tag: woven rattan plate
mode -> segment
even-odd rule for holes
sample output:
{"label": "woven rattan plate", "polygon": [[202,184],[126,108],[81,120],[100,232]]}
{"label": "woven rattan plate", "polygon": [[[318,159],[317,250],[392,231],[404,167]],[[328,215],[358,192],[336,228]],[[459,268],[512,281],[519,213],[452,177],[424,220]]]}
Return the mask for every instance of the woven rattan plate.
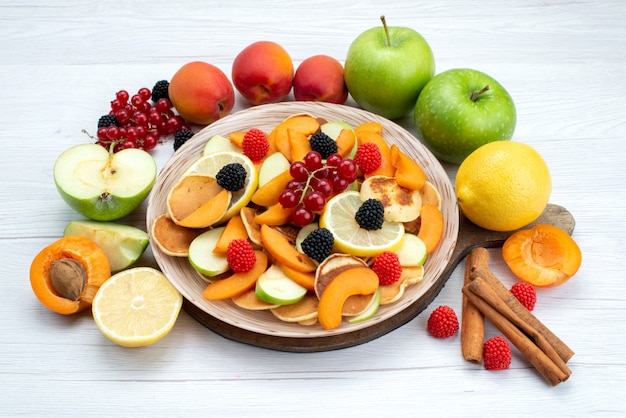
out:
{"label": "woven rattan plate", "polygon": [[305,352],[323,351],[357,345],[381,336],[411,320],[430,303],[442,287],[448,275],[443,274],[453,256],[459,228],[459,214],[452,186],[446,173],[440,163],[414,136],[397,124],[374,114],[349,106],[307,102],[285,102],[276,104],[258,106],[232,114],[210,125],[199,132],[177,151],[160,172],[149,200],[147,215],[148,227],[160,215],[166,213],[166,196],[186,168],[200,156],[207,140],[215,134],[227,136],[230,132],[247,130],[254,127],[268,131],[292,114],[305,113],[331,121],[344,121],[354,126],[370,121],[378,121],[384,126],[383,135],[390,144],[394,143],[417,161],[424,170],[428,179],[440,192],[445,223],[443,239],[438,247],[429,257],[425,265],[424,279],[419,283],[407,289],[402,299],[392,304],[382,306],[373,318],[359,324],[351,324],[346,321],[338,328],[328,331],[318,325],[308,326],[280,321],[271,312],[243,310],[229,301],[208,301],[201,296],[207,284],[197,274],[186,258],[168,256],[160,251],[157,245],[151,242],[151,247],[159,267],[185,298],[184,308],[193,317],[208,328],[225,337],[248,344],[284,351]]}

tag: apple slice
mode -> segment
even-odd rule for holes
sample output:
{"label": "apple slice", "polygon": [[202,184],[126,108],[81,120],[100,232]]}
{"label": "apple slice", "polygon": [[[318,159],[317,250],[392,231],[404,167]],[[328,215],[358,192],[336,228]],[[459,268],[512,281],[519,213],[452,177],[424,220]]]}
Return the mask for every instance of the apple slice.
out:
{"label": "apple slice", "polygon": [[255,291],[257,298],[268,303],[282,305],[286,305],[293,304],[301,300],[307,294],[307,289],[299,285],[285,275],[279,266],[273,264],[257,279]]}
{"label": "apple slice", "polygon": [[203,149],[203,156],[210,154],[214,152],[223,151],[229,151],[241,153],[241,148],[235,144],[230,141],[231,140],[219,134],[215,134],[207,141]]}
{"label": "apple slice", "polygon": [[67,225],[64,231],[64,236],[82,236],[90,239],[96,243],[105,253],[109,260],[111,271],[116,272],[127,268],[134,264],[144,252],[148,245],[149,241],[149,237],[147,233],[140,229],[132,226],[112,222],[108,222],[88,220],[74,220]]}
{"label": "apple slice", "polygon": [[373,298],[368,306],[363,312],[358,315],[348,319],[349,323],[357,323],[362,322],[372,317],[378,310],[380,306],[381,298],[379,289],[376,289]]}
{"label": "apple slice", "polygon": [[136,209],[148,195],[155,181],[157,173],[157,166],[155,160],[148,152],[137,149],[126,149],[113,154],[98,144],[80,144],[66,150],[56,159],[53,172],[56,186],[61,196],[70,207],[87,218],[102,221],[111,221],[124,217]]}
{"label": "apple slice", "polygon": [[405,233],[401,247],[396,251],[401,266],[405,267],[422,266],[427,258],[427,247],[423,240],[411,233]]}
{"label": "apple slice", "polygon": [[332,121],[324,123],[320,126],[320,130],[334,140],[337,141],[338,138],[343,130],[346,129],[352,132],[354,136],[354,144],[351,151],[347,153],[346,158],[354,158],[356,151],[358,145],[356,139],[356,135],[353,127],[349,123],[342,121]]}
{"label": "apple slice", "polygon": [[266,184],[272,179],[277,176],[286,171],[290,169],[290,164],[289,160],[285,157],[283,153],[279,152],[274,152],[264,159],[259,170],[258,187],[261,187]]}
{"label": "apple slice", "polygon": [[225,227],[218,227],[209,230],[201,234],[192,241],[189,247],[189,252],[188,256],[190,264],[201,274],[209,277],[213,277],[223,273],[229,270],[226,255],[213,252],[216,245]]}

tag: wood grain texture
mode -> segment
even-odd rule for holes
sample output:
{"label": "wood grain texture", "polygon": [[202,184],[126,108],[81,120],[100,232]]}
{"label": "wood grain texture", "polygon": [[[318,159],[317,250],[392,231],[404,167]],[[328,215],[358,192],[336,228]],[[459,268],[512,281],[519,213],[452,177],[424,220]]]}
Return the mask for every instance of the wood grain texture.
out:
{"label": "wood grain texture", "polygon": [[[399,416],[476,416],[513,414],[521,416],[625,416],[626,410],[621,393],[626,385],[625,349],[626,284],[625,277],[626,141],[626,53],[626,3],[585,0],[441,1],[437,2],[311,1],[162,1],[108,2],[59,0],[55,2],[0,2],[0,90],[2,94],[0,189],[0,254],[0,294],[4,297],[0,307],[0,416],[55,416],[59,415],[120,416],[317,416],[322,411],[333,416],[373,416],[393,412]],[[281,43],[298,63],[310,55],[325,53],[343,61],[351,41],[364,29],[378,25],[382,13],[390,25],[411,26],[425,36],[435,53],[437,72],[456,67],[472,67],[489,73],[509,90],[519,110],[515,138],[533,145],[547,161],[554,182],[551,203],[567,208],[577,223],[572,234],[583,251],[583,264],[576,276],[559,288],[540,289],[535,314],[577,353],[568,363],[573,376],[555,388],[549,387],[520,353],[514,351],[511,369],[492,373],[461,358],[459,336],[437,341],[425,331],[430,308],[383,337],[351,348],[326,352],[296,353],[268,350],[232,341],[206,329],[184,311],[170,335],[154,346],[136,350],[114,346],[100,334],[88,312],[69,319],[50,313],[35,300],[28,282],[28,268],[37,251],[59,237],[68,221],[79,218],[59,197],[52,179],[53,160],[67,147],[90,140],[81,129],[95,133],[96,122],[118,89],[134,90],[171,76],[184,62],[199,59],[211,62],[228,73],[236,53],[255,40],[268,39]],[[449,305],[460,314],[463,268],[457,266],[430,306]],[[490,267],[507,286],[515,282],[496,247],[490,250]],[[154,155],[161,168],[172,154],[171,141],[159,146]],[[122,222],[145,227],[146,205]],[[410,115],[397,122],[414,133]],[[496,336],[499,332],[487,322],[484,336]],[[453,182],[457,167],[443,165]],[[139,263],[155,265],[150,251]],[[235,111],[248,107],[238,94]]]}

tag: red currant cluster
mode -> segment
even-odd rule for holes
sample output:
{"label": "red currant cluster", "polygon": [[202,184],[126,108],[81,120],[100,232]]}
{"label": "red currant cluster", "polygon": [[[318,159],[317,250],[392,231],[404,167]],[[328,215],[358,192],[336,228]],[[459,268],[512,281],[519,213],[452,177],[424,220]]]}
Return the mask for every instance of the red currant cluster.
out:
{"label": "red currant cluster", "polygon": [[114,123],[99,127],[97,133],[97,143],[108,149],[113,145],[113,153],[128,148],[136,148],[148,151],[154,148],[162,138],[182,130],[190,129],[184,120],[175,113],[171,101],[166,98],[159,98],[154,104],[151,100],[152,94],[150,89],[144,87],[131,97],[126,90],[121,90],[116,93],[115,99],[111,101],[109,115],[115,118]]}
{"label": "red currant cluster", "polygon": [[316,212],[320,212],[325,206],[328,198],[345,190],[357,177],[357,166],[351,158],[344,158],[338,154],[332,154],[324,161],[318,151],[311,151],[305,156],[303,161],[294,161],[290,167],[290,173],[293,179],[288,183],[285,189],[279,196],[279,203],[285,208],[296,208],[292,215],[292,221],[299,226],[309,225],[313,220]]}

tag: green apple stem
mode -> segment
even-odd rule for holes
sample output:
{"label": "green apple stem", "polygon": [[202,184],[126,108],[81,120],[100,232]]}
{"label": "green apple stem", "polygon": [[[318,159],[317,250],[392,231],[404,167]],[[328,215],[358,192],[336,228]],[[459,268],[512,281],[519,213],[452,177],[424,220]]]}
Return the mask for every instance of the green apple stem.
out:
{"label": "green apple stem", "polygon": [[382,22],[384,30],[386,35],[387,41],[388,46],[391,46],[391,42],[389,32],[388,27],[386,23],[386,20],[384,15],[383,14],[380,18]]}
{"label": "green apple stem", "polygon": [[476,102],[479,98],[479,96],[489,90],[489,85],[485,85],[481,90],[472,92],[470,96],[470,100],[474,102]]}

